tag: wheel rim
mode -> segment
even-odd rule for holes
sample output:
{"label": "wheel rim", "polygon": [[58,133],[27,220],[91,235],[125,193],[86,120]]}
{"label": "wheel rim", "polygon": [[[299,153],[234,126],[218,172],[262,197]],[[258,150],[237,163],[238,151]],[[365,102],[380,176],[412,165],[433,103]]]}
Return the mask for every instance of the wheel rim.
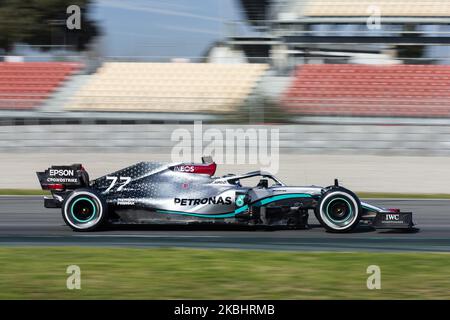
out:
{"label": "wheel rim", "polygon": [[66,201],[66,203],[63,209],[63,213],[65,217],[65,221],[72,227],[79,230],[86,229],[93,227],[98,224],[101,220],[103,216],[103,206],[100,199],[95,195],[91,193],[83,191],[74,191],[69,197]]}
{"label": "wheel rim", "polygon": [[335,223],[342,225],[353,217],[353,212],[351,204],[346,200],[342,198],[335,198],[330,201],[327,206],[326,210],[326,214],[329,219]]}
{"label": "wheel rim", "polygon": [[85,197],[83,197],[76,199],[72,204],[70,210],[70,212],[73,218],[76,222],[82,223],[86,223],[92,220],[96,216],[97,210],[95,203],[90,199]]}
{"label": "wheel rim", "polygon": [[338,230],[342,230],[352,226],[357,219],[358,213],[358,205],[355,199],[349,197],[346,193],[341,192],[337,192],[329,195],[330,199],[324,199],[322,206],[321,204],[320,213],[321,217],[324,223],[333,229]]}

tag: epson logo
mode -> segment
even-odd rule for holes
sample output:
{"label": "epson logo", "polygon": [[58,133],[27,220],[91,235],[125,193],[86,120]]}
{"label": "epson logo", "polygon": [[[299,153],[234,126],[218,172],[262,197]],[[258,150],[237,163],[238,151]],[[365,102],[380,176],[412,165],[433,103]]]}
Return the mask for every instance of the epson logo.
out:
{"label": "epson logo", "polygon": [[213,204],[224,205],[228,205],[232,204],[232,199],[233,198],[229,197],[224,198],[219,196],[220,197],[214,197],[198,199],[186,199],[176,198],[174,199],[174,203],[183,206],[188,206],[204,204]]}
{"label": "epson logo", "polygon": [[386,221],[399,221],[400,219],[400,215],[398,214],[387,214],[386,217]]}
{"label": "epson logo", "polygon": [[62,169],[50,169],[49,171],[49,175],[52,176],[73,176],[74,174],[74,170]]}

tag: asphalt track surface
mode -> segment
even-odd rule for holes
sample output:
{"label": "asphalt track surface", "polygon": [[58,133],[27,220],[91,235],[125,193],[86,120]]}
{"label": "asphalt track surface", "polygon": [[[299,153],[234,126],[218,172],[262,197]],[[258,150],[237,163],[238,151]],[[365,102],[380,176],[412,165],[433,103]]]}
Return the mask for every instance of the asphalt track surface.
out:
{"label": "asphalt track surface", "polygon": [[386,207],[400,208],[404,211],[412,211],[415,223],[419,230],[411,233],[375,230],[363,226],[358,228],[354,233],[346,234],[327,233],[318,223],[314,217],[310,217],[310,230],[266,230],[253,228],[224,226],[218,227],[194,226],[117,226],[104,231],[84,233],[73,232],[63,221],[59,209],[47,209],[43,207],[42,197],[34,196],[0,196],[0,246],[96,246],[141,247],[180,247],[203,248],[230,248],[276,250],[311,251],[411,251],[450,252],[450,200],[396,200],[390,199],[368,200],[369,203]]}

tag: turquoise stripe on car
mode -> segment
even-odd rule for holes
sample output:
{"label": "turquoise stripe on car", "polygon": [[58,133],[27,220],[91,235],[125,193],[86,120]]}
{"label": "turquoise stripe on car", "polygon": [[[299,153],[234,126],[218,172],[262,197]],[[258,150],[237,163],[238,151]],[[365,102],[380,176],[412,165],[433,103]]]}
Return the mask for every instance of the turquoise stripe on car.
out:
{"label": "turquoise stripe on car", "polygon": [[191,216],[206,218],[226,218],[233,217],[237,214],[243,212],[248,209],[248,205],[244,205],[243,207],[239,208],[234,211],[229,213],[217,214],[213,215],[207,214],[198,214],[187,212],[180,211],[162,210],[157,210],[155,211],[159,213],[172,214],[177,214]]}
{"label": "turquoise stripe on car", "polygon": [[263,205],[280,200],[295,198],[308,198],[313,197],[309,194],[298,193],[296,194],[290,194],[278,195],[263,199],[256,202],[255,201],[255,205],[259,205],[259,206]]}

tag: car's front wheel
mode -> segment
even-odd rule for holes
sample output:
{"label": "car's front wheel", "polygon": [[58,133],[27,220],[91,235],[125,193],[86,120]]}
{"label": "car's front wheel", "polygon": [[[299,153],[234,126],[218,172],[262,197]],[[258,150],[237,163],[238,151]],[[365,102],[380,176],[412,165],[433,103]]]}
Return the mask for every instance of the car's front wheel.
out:
{"label": "car's front wheel", "polygon": [[107,210],[106,203],[98,193],[89,189],[80,189],[72,191],[65,200],[62,206],[62,215],[65,222],[68,225],[75,231],[91,231],[96,229],[103,225],[106,220],[107,214]]}
{"label": "car's front wheel", "polygon": [[321,200],[316,207],[316,216],[320,223],[327,231],[334,232],[348,232],[353,230],[358,224],[360,220],[362,211],[360,201],[354,193],[342,187],[335,187],[324,193]]}

